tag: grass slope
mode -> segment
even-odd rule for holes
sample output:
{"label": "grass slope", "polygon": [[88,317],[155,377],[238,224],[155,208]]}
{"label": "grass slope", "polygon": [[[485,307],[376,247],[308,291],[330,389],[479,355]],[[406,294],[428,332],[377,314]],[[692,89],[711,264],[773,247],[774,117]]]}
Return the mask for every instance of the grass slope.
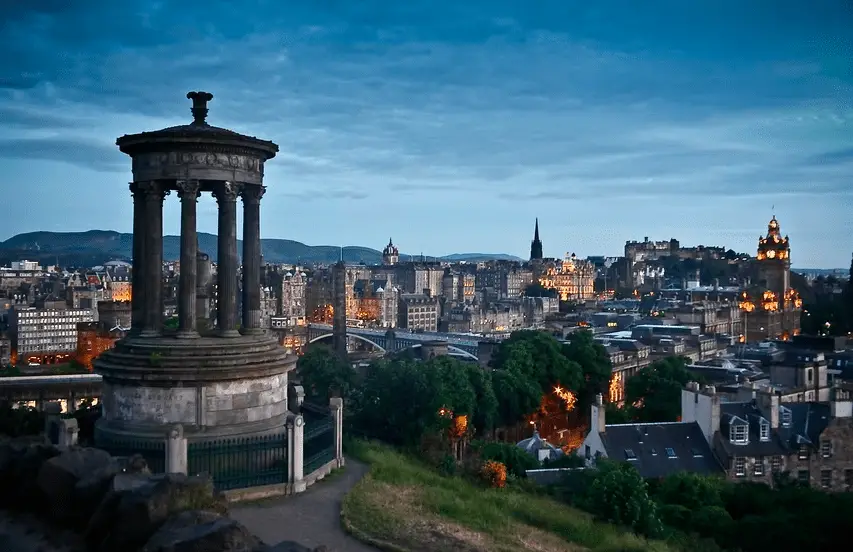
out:
{"label": "grass slope", "polygon": [[459,477],[445,477],[417,461],[381,444],[356,442],[349,453],[370,465],[370,471],[345,497],[342,507],[342,519],[345,526],[356,537],[387,550],[418,552],[435,552],[451,550],[465,552],[532,550],[546,552],[589,550],[599,552],[666,551],[673,550],[664,543],[648,541],[611,525],[594,522],[589,515],[548,498],[510,488],[502,489],[482,488]]}

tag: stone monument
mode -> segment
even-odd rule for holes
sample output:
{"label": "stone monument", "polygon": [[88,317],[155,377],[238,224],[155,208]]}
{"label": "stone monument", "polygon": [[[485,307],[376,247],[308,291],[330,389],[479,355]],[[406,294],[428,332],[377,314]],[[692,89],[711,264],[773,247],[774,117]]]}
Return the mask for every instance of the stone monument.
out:
{"label": "stone monument", "polygon": [[[103,375],[102,415],[96,426],[96,444],[109,450],[109,443],[123,440],[163,442],[171,427],[182,424],[188,443],[231,437],[284,433],[287,413],[287,375],[297,360],[261,328],[260,235],[260,202],[264,193],[263,164],[278,153],[277,144],[209,125],[206,121],[211,93],[189,92],[194,120],[190,124],[120,137],[116,146],[132,158],[133,232],[132,317],[130,333],[94,361],[94,370]],[[199,333],[197,327],[198,283],[198,247],[196,223],[197,198],[208,191],[218,201],[218,266],[215,285],[218,291],[216,329]],[[181,200],[180,268],[177,330],[164,330],[162,282],[163,256],[163,201],[173,190]],[[243,217],[242,320],[238,327],[237,301],[239,264],[237,246],[237,199],[242,199]]]}

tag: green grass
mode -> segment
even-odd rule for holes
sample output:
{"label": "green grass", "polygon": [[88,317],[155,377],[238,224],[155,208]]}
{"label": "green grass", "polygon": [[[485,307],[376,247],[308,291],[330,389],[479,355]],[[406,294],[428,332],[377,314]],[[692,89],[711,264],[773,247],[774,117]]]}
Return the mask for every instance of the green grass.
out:
{"label": "green grass", "polygon": [[342,517],[357,536],[392,545],[388,549],[430,552],[449,549],[468,551],[503,550],[586,550],[606,552],[654,551],[665,552],[673,549],[663,542],[648,541],[615,526],[594,522],[589,515],[549,498],[514,488],[492,489],[483,487],[459,477],[445,477],[417,460],[381,444],[358,441],[348,447],[351,455],[370,465],[370,471],[343,500]]}

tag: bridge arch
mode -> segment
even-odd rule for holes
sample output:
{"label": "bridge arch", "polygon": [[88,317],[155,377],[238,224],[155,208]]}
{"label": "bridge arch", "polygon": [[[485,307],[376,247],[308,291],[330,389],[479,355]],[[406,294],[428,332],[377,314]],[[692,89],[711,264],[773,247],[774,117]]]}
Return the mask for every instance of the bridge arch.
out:
{"label": "bridge arch", "polygon": [[[469,352],[448,343],[447,348],[449,352],[451,351],[467,358],[477,361],[479,361],[478,357]],[[423,346],[420,342],[407,347],[413,349]]]}
{"label": "bridge arch", "polygon": [[[383,352],[387,352],[385,348],[379,345],[373,341],[361,335],[356,334],[352,333],[347,333],[347,338],[354,338],[362,341],[369,344]],[[314,338],[308,341],[308,344],[332,337],[335,334],[329,333]]]}

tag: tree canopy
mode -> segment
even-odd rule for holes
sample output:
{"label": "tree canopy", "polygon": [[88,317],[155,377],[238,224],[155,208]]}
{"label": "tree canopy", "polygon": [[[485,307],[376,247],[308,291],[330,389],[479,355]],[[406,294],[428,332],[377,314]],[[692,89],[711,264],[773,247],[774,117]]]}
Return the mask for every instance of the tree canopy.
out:
{"label": "tree canopy", "polygon": [[563,355],[572,362],[576,363],[581,368],[582,381],[577,390],[577,409],[586,415],[597,394],[608,396],[610,380],[612,376],[612,364],[605,348],[599,343],[594,340],[593,334],[589,331],[584,330],[571,334],[569,343],[563,345],[562,350]]}
{"label": "tree canopy", "polygon": [[353,368],[336,354],[330,347],[321,345],[308,348],[304,355],[300,357],[297,363],[297,370],[307,397],[327,402],[333,396],[348,397],[353,386],[356,374]]}
{"label": "tree canopy", "polygon": [[686,368],[687,364],[685,358],[672,356],[659,360],[644,368],[626,381],[625,388],[626,402],[633,413],[634,419],[645,422],[668,422],[675,421],[680,417],[681,409],[681,392],[689,381],[697,379]]}

